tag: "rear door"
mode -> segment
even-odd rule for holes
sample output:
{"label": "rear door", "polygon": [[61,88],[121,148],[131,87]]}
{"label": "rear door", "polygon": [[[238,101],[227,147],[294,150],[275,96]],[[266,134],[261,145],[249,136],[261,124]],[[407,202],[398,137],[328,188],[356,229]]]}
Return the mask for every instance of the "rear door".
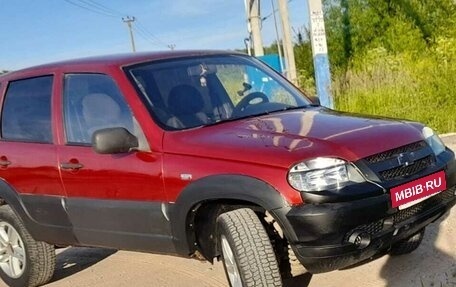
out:
{"label": "rear door", "polygon": [[[73,225],[75,235],[81,244],[105,246],[123,249],[158,251],[168,251],[172,242],[168,223],[162,210],[165,199],[162,181],[162,153],[151,151],[141,128],[117,85],[111,76],[105,74],[83,73],[74,73],[64,75],[62,97],[64,137],[64,143],[58,147],[59,161],[63,182],[68,196],[67,201],[68,214]],[[124,127],[137,137],[140,143],[140,151],[120,154],[96,154],[91,146],[91,137],[94,131],[109,127]]]}
{"label": "rear door", "polygon": [[0,164],[0,177],[17,192],[29,214],[37,224],[55,227],[71,227],[62,204],[65,194],[58,169],[56,148],[52,126],[52,95],[54,76],[50,75],[39,76],[11,81],[6,85],[6,92],[3,98],[1,121]]}

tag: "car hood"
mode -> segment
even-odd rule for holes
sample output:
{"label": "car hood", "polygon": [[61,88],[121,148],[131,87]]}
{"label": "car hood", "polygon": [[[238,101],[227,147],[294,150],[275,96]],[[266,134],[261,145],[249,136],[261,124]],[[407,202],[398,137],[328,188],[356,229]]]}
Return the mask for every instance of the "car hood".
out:
{"label": "car hood", "polygon": [[354,161],[384,151],[414,142],[422,140],[420,124],[382,118],[369,117],[339,112],[319,107],[299,110],[273,113],[268,115],[217,124],[193,129],[166,133],[164,140],[164,153],[169,153],[237,161],[245,161],[288,168],[293,164],[301,160],[324,156],[341,158],[350,161]]}

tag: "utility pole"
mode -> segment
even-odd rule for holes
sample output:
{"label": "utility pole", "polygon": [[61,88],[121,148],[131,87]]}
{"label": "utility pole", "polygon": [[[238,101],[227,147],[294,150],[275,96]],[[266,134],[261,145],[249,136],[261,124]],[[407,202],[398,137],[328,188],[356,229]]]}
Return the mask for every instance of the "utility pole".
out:
{"label": "utility pole", "polygon": [[316,84],[317,94],[322,105],[330,108],[334,108],[333,98],[331,92],[331,77],[330,72],[326,37],[324,17],[321,0],[308,0],[310,20],[311,40],[314,64]]}
{"label": "utility pole", "polygon": [[286,58],[287,73],[287,77],[290,81],[296,85],[298,84],[294,53],[293,45],[291,36],[291,32],[289,20],[288,7],[288,0],[278,0],[280,13],[282,22],[283,42],[285,58]]}
{"label": "utility pole", "polygon": [[174,49],[175,51],[176,45],[174,44],[171,44],[167,45],[168,48],[173,51]]}
{"label": "utility pole", "polygon": [[136,52],[135,44],[134,39],[134,37],[132,29],[132,22],[134,22],[136,20],[135,17],[126,16],[128,17],[122,17],[123,22],[127,24],[129,30],[131,42],[132,47],[132,51],[135,52]]}
{"label": "utility pole", "polygon": [[253,42],[254,54],[256,57],[264,55],[263,42],[262,43],[261,28],[260,5],[260,0],[245,0],[245,4],[248,21],[248,25],[249,33],[251,33],[252,40]]}
{"label": "utility pole", "polygon": [[276,0],[271,0],[272,11],[273,15],[274,24],[276,36],[277,46],[279,58],[279,62],[282,74],[283,72],[284,74],[285,68],[283,63],[282,50],[281,45],[281,41],[279,35],[277,24],[276,14],[274,2]]}

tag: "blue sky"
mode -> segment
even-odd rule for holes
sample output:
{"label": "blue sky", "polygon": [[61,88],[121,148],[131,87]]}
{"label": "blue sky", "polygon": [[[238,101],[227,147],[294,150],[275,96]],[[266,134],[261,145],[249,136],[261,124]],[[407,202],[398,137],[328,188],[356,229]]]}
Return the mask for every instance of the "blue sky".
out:
{"label": "blue sky", "polygon": [[[0,0],[0,70],[15,70],[33,65],[65,59],[104,54],[131,52],[129,36],[126,24],[122,22],[121,15],[129,15],[137,17],[135,36],[137,51],[147,51],[166,50],[168,44],[175,44],[177,49],[232,49],[245,47],[243,40],[247,35],[244,0],[170,0],[166,1],[150,0],[110,0]],[[289,4],[291,24],[296,29],[300,29],[308,23],[306,0],[291,0]],[[270,45],[275,39],[273,16],[263,22],[262,34],[265,45]],[[271,0],[262,0],[261,9],[262,18],[272,13]],[[70,2],[93,9],[95,4],[100,4],[110,9],[99,10],[103,15],[72,5]]]}

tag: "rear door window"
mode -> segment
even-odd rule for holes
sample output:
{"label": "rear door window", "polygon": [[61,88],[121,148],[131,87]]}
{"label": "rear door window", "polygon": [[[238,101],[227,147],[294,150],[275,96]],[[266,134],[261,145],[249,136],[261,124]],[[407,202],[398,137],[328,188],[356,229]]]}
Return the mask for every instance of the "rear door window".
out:
{"label": "rear door window", "polygon": [[35,142],[40,143],[52,143],[51,110],[51,100],[53,76],[44,76],[39,77],[13,81],[9,83],[5,97],[1,120],[1,126],[2,138],[6,140]]}

